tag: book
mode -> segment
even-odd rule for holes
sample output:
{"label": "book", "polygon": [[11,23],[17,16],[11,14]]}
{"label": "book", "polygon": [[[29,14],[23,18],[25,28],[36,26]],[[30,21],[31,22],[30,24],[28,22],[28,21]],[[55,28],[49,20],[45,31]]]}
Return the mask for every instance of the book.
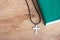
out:
{"label": "book", "polygon": [[40,9],[43,21],[44,21],[45,25],[49,25],[57,22],[60,22],[60,0],[37,0],[38,5]]}

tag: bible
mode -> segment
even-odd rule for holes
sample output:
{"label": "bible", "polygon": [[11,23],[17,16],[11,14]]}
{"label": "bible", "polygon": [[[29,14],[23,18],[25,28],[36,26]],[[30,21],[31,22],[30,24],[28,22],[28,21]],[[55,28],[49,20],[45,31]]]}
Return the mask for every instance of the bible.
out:
{"label": "bible", "polygon": [[39,8],[41,11],[42,18],[45,24],[45,25],[49,25],[57,22],[60,22],[60,0],[37,0],[37,1]]}

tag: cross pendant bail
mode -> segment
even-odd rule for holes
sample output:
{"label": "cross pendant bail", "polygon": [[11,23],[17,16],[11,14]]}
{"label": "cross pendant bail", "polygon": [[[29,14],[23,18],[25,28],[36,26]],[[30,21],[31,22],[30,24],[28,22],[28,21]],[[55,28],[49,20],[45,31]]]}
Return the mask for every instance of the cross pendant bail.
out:
{"label": "cross pendant bail", "polygon": [[37,26],[39,25],[36,25],[32,28],[34,29],[36,34],[37,34],[38,29],[41,29]]}

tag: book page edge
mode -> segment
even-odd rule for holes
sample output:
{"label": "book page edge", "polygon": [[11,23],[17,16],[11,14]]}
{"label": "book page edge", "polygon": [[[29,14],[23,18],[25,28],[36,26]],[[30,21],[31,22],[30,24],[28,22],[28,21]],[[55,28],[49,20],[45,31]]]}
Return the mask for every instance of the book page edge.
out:
{"label": "book page edge", "polygon": [[60,22],[60,18],[59,20],[51,21],[53,22],[46,23],[46,26],[49,25],[59,22]]}

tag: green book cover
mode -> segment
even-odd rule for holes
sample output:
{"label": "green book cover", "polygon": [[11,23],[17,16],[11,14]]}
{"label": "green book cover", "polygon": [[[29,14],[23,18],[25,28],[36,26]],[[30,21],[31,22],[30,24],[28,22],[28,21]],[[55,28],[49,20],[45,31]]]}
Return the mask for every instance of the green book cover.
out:
{"label": "green book cover", "polygon": [[47,25],[58,22],[60,21],[60,0],[37,0],[37,2],[41,11],[42,17],[45,24]]}

